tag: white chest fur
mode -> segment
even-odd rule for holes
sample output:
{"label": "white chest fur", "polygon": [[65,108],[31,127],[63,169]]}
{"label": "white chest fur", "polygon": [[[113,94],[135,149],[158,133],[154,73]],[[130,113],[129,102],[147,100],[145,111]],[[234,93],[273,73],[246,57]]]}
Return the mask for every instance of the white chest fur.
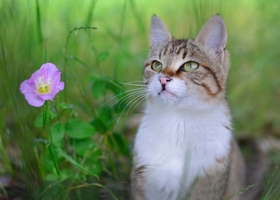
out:
{"label": "white chest fur", "polygon": [[145,114],[136,137],[134,150],[137,154],[137,163],[141,166],[145,166],[145,180],[144,193],[148,200],[180,199],[189,190],[196,179],[204,176],[209,169],[213,168],[218,159],[221,159],[229,153],[230,148],[231,132],[225,127],[230,127],[230,119],[225,114],[228,108],[224,105],[200,114],[191,114],[187,111],[179,111],[163,109],[158,109],[154,107],[148,107]]}

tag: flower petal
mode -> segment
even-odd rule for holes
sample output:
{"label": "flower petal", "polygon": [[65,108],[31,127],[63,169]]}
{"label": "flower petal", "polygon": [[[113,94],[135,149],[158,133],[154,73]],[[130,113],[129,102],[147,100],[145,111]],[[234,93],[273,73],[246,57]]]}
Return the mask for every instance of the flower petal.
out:
{"label": "flower petal", "polygon": [[53,63],[46,63],[41,66],[40,70],[45,70],[45,71],[47,75],[47,77],[52,77],[56,72],[60,72],[57,68]]}
{"label": "flower petal", "polygon": [[32,74],[31,78],[34,82],[37,78],[38,80],[38,77],[46,77],[47,71],[47,70],[43,68],[44,69],[40,69],[36,71]]}
{"label": "flower petal", "polygon": [[56,94],[57,93],[52,93],[50,94],[44,94],[40,95],[40,98],[44,100],[51,100],[55,98]]}
{"label": "flower petal", "polygon": [[43,105],[45,101],[45,100],[42,99],[35,95],[36,94],[28,93],[30,94],[26,94],[25,97],[25,98],[30,105],[35,107],[39,107]]}
{"label": "flower petal", "polygon": [[28,93],[32,93],[33,91],[33,87],[31,85],[33,84],[29,84],[29,80],[25,80],[25,81],[21,83],[20,88],[21,93],[25,94],[24,95]]}
{"label": "flower petal", "polygon": [[58,88],[61,92],[64,88],[64,82],[59,82],[59,84],[55,87]]}
{"label": "flower petal", "polygon": [[60,81],[60,77],[61,73],[62,72],[58,71],[51,76],[53,77],[49,77],[51,81],[52,86],[53,85],[57,85]]}
{"label": "flower petal", "polygon": [[[20,87],[20,91],[24,94],[25,98],[30,105],[35,107],[39,107],[43,105],[44,104],[44,100],[40,99],[36,94],[34,91],[34,85],[29,83],[30,81],[29,82],[30,78],[29,80],[25,80],[24,83],[23,81]],[[31,82],[32,84],[32,81]]]}
{"label": "flower petal", "polygon": [[64,89],[64,82],[61,82],[53,89],[52,94],[56,95],[57,93]]}

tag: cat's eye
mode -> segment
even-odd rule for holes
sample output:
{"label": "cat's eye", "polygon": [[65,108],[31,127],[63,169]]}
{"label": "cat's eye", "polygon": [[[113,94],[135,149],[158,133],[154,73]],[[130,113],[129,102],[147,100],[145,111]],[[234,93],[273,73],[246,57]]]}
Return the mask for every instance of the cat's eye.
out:
{"label": "cat's eye", "polygon": [[151,67],[154,71],[159,72],[161,71],[163,66],[161,65],[163,64],[157,61],[153,61],[152,66]]}
{"label": "cat's eye", "polygon": [[187,62],[183,64],[180,68],[181,71],[190,72],[196,70],[199,66],[199,64],[193,61],[189,61],[191,62]]}

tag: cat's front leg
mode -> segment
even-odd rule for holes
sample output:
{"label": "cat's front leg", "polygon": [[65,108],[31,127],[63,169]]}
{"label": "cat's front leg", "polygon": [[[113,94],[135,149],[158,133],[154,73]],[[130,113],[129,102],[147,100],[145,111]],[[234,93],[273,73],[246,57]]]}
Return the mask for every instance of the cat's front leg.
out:
{"label": "cat's front leg", "polygon": [[[134,162],[131,174],[131,191],[132,199],[135,200],[146,200],[146,198],[144,196],[144,188],[143,190],[144,184],[144,175],[143,175],[145,168],[144,166],[138,165],[136,161],[134,161]],[[133,159],[136,160],[136,158]]]}
{"label": "cat's front leg", "polygon": [[190,200],[223,200],[224,198],[225,189],[226,189],[228,182],[229,168],[230,160],[229,156],[227,156],[222,159],[217,161],[215,168],[212,169],[206,172],[205,176],[197,180],[195,184],[192,192],[190,196]]}

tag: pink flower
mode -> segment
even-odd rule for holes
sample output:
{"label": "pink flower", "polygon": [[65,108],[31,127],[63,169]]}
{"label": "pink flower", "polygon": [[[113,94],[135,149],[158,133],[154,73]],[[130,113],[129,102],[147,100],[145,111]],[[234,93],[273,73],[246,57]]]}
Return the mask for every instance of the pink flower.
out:
{"label": "pink flower", "polygon": [[20,91],[24,94],[25,98],[30,105],[35,107],[39,107],[43,105],[46,100],[51,100],[55,97],[58,92],[64,89],[64,82],[60,82],[60,77],[61,73],[54,64],[50,63],[46,63],[42,65],[40,69],[33,73],[30,79],[26,80],[22,83],[20,87]]}

